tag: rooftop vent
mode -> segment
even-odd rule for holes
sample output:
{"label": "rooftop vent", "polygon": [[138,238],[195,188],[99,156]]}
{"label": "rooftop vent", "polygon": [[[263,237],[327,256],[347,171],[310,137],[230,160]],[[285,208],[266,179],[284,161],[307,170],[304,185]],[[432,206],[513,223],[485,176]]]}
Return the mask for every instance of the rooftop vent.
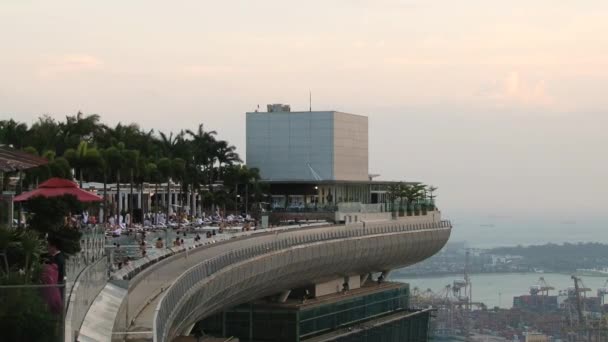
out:
{"label": "rooftop vent", "polygon": [[267,107],[267,111],[270,112],[290,112],[291,110],[290,105],[278,104],[268,104]]}

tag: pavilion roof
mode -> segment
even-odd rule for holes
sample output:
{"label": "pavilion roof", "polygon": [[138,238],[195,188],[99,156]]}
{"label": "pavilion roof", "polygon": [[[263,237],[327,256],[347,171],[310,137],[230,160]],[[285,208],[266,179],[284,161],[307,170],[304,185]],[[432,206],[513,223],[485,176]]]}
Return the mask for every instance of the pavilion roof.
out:
{"label": "pavilion roof", "polygon": [[36,167],[42,165],[49,163],[45,158],[40,157],[21,151],[5,146],[0,146],[0,172],[11,172],[23,170]]}

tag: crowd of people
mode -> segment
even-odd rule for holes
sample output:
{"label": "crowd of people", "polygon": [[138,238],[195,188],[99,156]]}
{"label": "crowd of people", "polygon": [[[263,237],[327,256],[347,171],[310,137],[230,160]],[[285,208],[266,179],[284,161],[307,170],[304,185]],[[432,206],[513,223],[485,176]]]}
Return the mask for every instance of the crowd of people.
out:
{"label": "crowd of people", "polygon": [[[234,215],[225,215],[218,211],[213,215],[204,215],[197,217],[193,217],[185,215],[172,214],[168,216],[164,213],[159,212],[153,213],[147,213],[143,215],[143,222],[139,223],[132,222],[130,214],[118,215],[111,216],[105,225],[107,238],[114,238],[114,241],[124,241],[125,237],[136,242],[138,250],[130,243],[126,246],[121,246],[118,242],[114,242],[114,268],[119,269],[129,264],[136,258],[148,256],[148,248],[161,249],[184,246],[189,232],[195,243],[200,242],[203,238],[210,239],[217,234],[224,233],[227,229],[239,231],[257,230],[257,222],[248,214]],[[178,235],[169,239],[169,233]],[[147,241],[146,236],[152,239]]]}

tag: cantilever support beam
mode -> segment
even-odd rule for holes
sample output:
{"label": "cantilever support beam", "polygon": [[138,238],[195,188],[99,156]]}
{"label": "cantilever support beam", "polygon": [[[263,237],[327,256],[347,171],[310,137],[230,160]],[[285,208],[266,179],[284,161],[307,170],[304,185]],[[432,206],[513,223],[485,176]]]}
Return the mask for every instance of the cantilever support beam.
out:
{"label": "cantilever support beam", "polygon": [[291,292],[291,290],[288,290],[281,292],[278,297],[277,302],[281,303],[285,303],[285,302],[290,294]]}
{"label": "cantilever support beam", "polygon": [[378,283],[385,282],[390,274],[391,270],[384,270],[384,272],[383,270],[377,280]]}

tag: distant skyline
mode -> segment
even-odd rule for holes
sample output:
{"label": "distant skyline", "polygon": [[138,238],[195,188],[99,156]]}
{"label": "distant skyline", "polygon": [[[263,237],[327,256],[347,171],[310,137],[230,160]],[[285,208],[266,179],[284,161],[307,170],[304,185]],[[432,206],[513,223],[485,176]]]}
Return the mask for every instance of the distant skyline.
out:
{"label": "distant skyline", "polygon": [[241,156],[245,156],[245,113],[270,103],[288,103],[295,110],[307,110],[310,90],[313,110],[334,110],[370,116],[370,173],[380,173],[384,179],[415,180],[437,185],[440,203],[446,214],[451,212],[499,215],[559,216],[568,219],[582,215],[606,218],[608,123],[608,57],[608,1],[593,0],[581,2],[531,1],[423,1],[405,0],[265,1],[108,1],[102,2],[20,0],[0,4],[0,119],[12,118],[29,123],[45,113],[59,119],[79,112],[100,114],[106,124],[137,122],[142,128],[168,131],[194,127],[201,122],[238,147]]}

